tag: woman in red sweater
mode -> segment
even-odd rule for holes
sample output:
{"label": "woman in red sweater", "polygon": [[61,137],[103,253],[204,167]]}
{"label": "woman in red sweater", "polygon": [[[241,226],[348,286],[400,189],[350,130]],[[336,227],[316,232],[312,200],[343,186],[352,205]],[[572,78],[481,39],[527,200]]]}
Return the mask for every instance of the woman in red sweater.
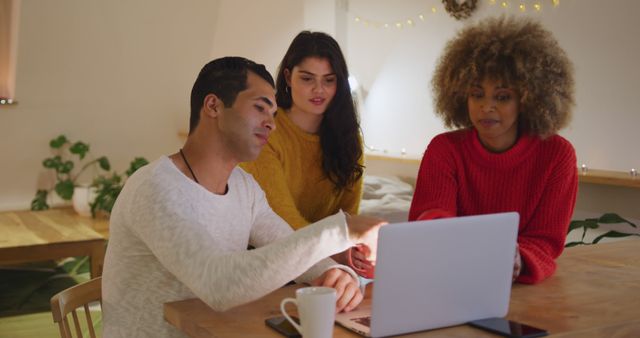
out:
{"label": "woman in red sweater", "polygon": [[555,133],[568,124],[574,102],[573,89],[573,71],[571,63],[552,35],[537,22],[503,17],[489,19],[463,29],[448,43],[436,69],[432,82],[434,92],[436,113],[443,118],[446,127],[458,130],[441,134],[432,139],[423,157],[409,216],[410,220],[447,214],[460,216],[515,211],[520,214],[518,248],[515,257],[513,279],[523,283],[538,283],[553,274],[556,267],[554,260],[561,254],[576,198],[577,184],[577,172],[575,152],[570,142]]}

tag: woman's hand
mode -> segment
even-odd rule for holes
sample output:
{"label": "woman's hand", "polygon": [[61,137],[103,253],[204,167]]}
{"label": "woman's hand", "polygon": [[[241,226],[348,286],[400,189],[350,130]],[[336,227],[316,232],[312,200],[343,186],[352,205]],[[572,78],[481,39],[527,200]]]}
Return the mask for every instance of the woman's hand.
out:
{"label": "woman's hand", "polygon": [[374,261],[377,253],[377,246],[378,232],[381,226],[388,223],[380,218],[358,215],[351,216],[347,214],[346,219],[348,227],[350,240],[357,244],[362,244],[367,247],[367,251],[363,253],[368,261]]}
{"label": "woman's hand", "polygon": [[517,243],[516,245],[516,250],[514,259],[514,263],[512,281],[515,281],[520,274],[522,269],[522,262],[519,250],[519,247]]}
{"label": "woman's hand", "polygon": [[361,244],[351,248],[347,251],[348,265],[355,270],[357,274],[365,278],[372,279],[374,278],[375,261],[367,259],[369,249],[370,248],[366,246]]}

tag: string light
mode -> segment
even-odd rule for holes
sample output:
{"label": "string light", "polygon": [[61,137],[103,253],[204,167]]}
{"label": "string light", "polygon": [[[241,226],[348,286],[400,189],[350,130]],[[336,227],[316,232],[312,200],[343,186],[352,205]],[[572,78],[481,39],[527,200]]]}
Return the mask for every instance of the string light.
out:
{"label": "string light", "polygon": [[[404,19],[378,20],[374,20],[358,15],[353,16],[354,23],[363,25],[368,28],[382,28],[386,29],[393,28],[400,30],[407,27],[415,27],[427,21],[427,15],[423,12],[414,15],[410,15]],[[487,0],[490,6],[494,6],[498,5],[504,10],[509,10],[512,6],[514,11],[517,7],[517,12],[523,13],[530,12],[541,12],[543,8],[543,0],[535,0],[528,3],[524,0]],[[560,0],[548,0],[552,6],[557,7],[560,5]],[[430,15],[440,14],[436,6],[432,6]]]}

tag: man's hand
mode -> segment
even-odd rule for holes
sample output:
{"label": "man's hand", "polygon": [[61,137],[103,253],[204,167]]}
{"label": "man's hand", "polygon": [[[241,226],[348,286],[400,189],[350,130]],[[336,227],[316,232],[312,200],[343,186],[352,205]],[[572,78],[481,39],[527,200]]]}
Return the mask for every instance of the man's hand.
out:
{"label": "man's hand", "polygon": [[522,266],[522,262],[519,250],[519,247],[517,243],[516,245],[516,251],[514,261],[514,265],[513,272],[512,281],[515,281],[520,274],[521,272]]}
{"label": "man's hand", "polygon": [[383,225],[388,223],[380,218],[359,215],[353,216],[347,214],[346,220],[348,226],[350,239],[356,243],[365,245],[368,249],[363,251],[365,255],[364,259],[374,262],[377,254],[377,241],[379,228]]}
{"label": "man's hand", "polygon": [[340,269],[333,268],[326,271],[319,277],[312,281],[310,285],[317,286],[324,286],[336,289],[337,300],[336,303],[336,313],[344,311],[347,312],[352,310],[360,304],[363,299],[363,295],[358,286],[358,282],[348,273]]}

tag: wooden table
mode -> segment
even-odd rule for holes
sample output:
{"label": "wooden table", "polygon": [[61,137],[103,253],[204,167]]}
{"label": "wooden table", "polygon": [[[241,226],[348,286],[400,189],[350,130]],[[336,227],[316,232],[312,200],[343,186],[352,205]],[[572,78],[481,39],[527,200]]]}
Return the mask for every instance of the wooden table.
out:
{"label": "wooden table", "polygon": [[[628,240],[589,246],[582,246],[566,249],[558,261],[558,269],[555,275],[537,286],[517,284],[513,287],[508,318],[548,330],[551,335],[559,337],[640,337],[640,240]],[[257,301],[223,312],[216,312],[197,298],[164,304],[164,316],[167,321],[192,337],[282,337],[263,324],[266,318],[279,315],[279,302],[285,297],[292,297],[297,286],[288,286],[272,293]],[[464,325],[454,327],[416,333],[406,337],[494,337],[489,333]],[[337,325],[333,337],[361,337]]]}
{"label": "wooden table", "polygon": [[91,278],[100,276],[104,259],[106,238],[94,229],[100,229],[108,234],[108,221],[104,219],[96,220],[80,216],[68,208],[44,210],[42,211],[16,211],[0,212],[0,264],[13,264],[62,258],[76,256],[90,256],[91,272]]}

